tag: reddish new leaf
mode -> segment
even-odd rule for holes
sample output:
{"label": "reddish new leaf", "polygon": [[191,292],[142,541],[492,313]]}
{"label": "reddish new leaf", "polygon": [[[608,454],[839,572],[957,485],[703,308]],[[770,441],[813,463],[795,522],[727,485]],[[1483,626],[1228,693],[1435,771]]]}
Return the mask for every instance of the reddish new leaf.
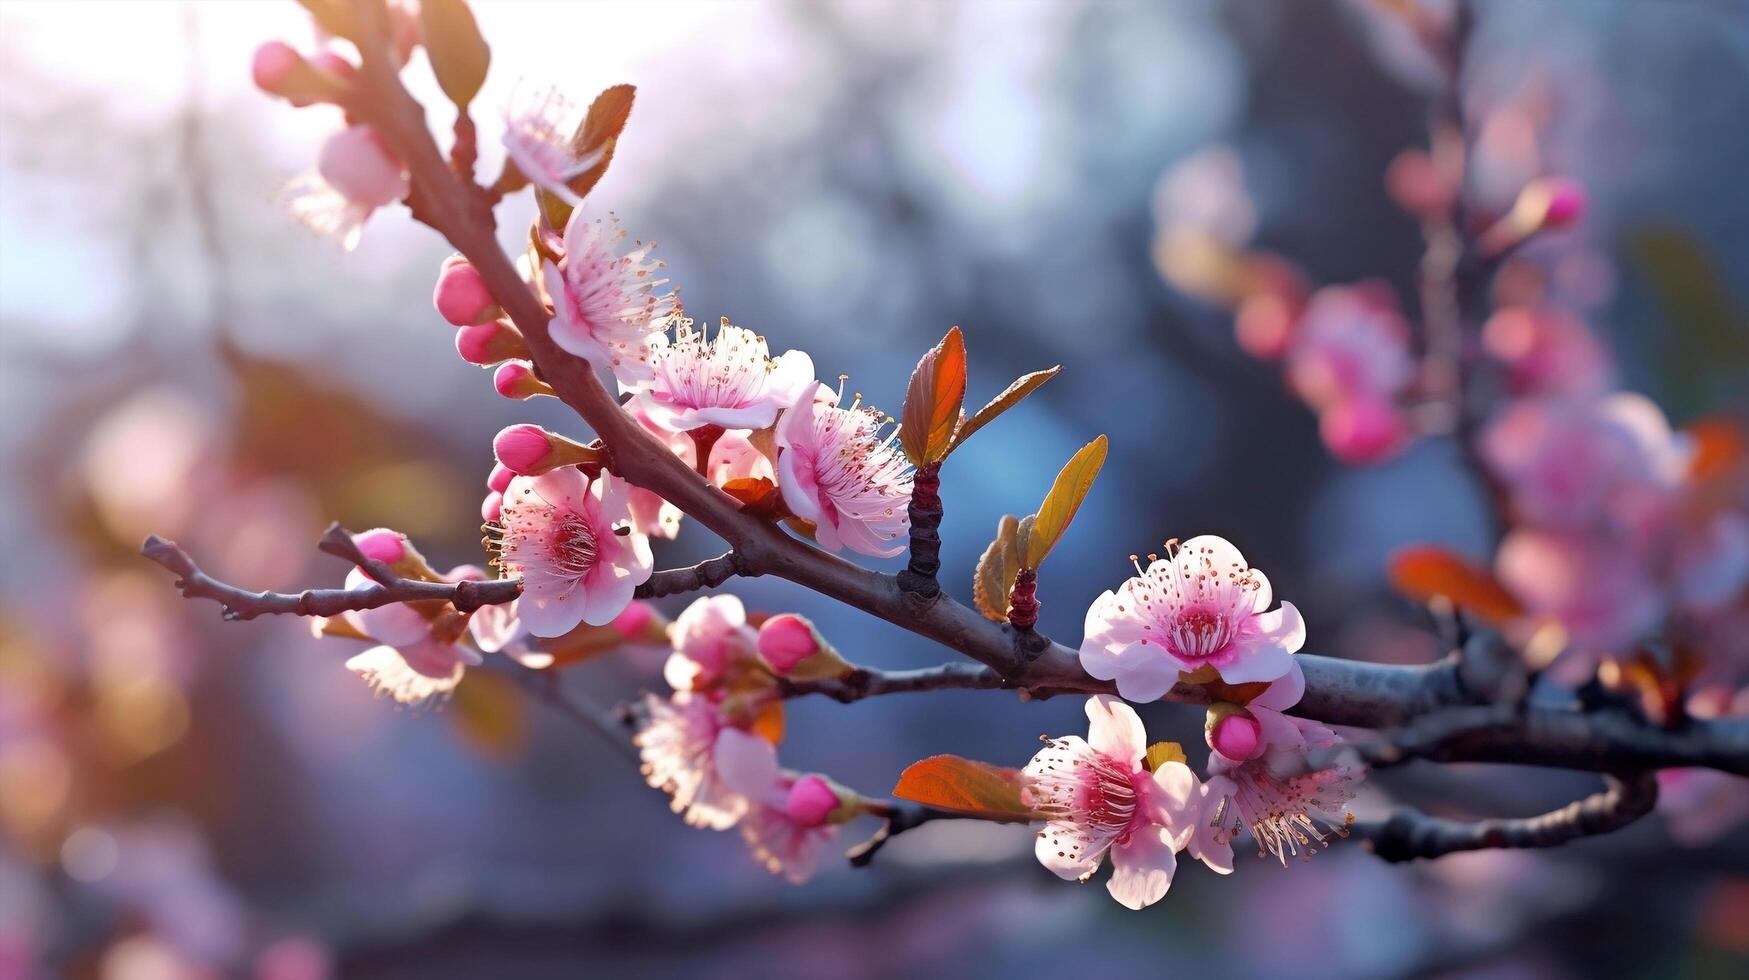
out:
{"label": "reddish new leaf", "polygon": [[1388,578],[1396,590],[1423,603],[1442,596],[1458,607],[1493,625],[1503,625],[1522,616],[1525,611],[1521,604],[1484,568],[1442,547],[1429,545],[1402,548],[1391,559]]}
{"label": "reddish new leaf", "polygon": [[729,480],[722,487],[725,493],[740,502],[742,511],[756,517],[771,519],[788,514],[779,487],[769,479],[748,477]]}
{"label": "reddish new leaf", "polygon": [[962,413],[967,373],[963,336],[957,326],[950,329],[942,341],[921,358],[910,380],[901,420],[900,441],[908,459],[917,466],[939,461],[946,456]]}
{"label": "reddish new leaf", "polygon": [[1023,799],[1024,779],[1019,771],[995,766],[951,755],[938,755],[914,763],[903,772],[893,790],[894,796],[939,809],[995,820],[1022,821],[1041,819]]}
{"label": "reddish new leaf", "polygon": [[586,196],[601,179],[610,163],[619,137],[627,123],[635,95],[635,87],[629,84],[620,84],[605,90],[594,100],[573,137],[572,147],[579,156],[588,156],[599,151],[602,155],[598,164],[568,182],[568,187],[581,197]]}

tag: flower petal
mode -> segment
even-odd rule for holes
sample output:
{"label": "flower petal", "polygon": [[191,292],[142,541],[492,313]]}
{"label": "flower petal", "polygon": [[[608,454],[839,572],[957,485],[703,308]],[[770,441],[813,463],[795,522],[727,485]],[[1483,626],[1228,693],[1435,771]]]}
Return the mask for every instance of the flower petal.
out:
{"label": "flower petal", "polygon": [[1089,851],[1082,846],[1078,831],[1074,824],[1064,821],[1049,822],[1039,833],[1035,845],[1035,855],[1043,866],[1065,880],[1078,881],[1087,879],[1097,870],[1104,855],[1104,849]]}
{"label": "flower petal", "polygon": [[1293,655],[1284,648],[1271,641],[1253,637],[1240,653],[1226,662],[1215,665],[1222,680],[1229,684],[1273,681],[1285,675],[1294,665]]}
{"label": "flower petal", "polygon": [[717,736],[714,753],[714,764],[718,776],[727,787],[754,800],[762,800],[771,795],[779,781],[779,768],[776,748],[763,738],[735,728],[725,728]]}
{"label": "flower petal", "polygon": [[1115,680],[1120,695],[1126,700],[1138,703],[1146,703],[1160,700],[1178,681],[1182,665],[1151,644],[1137,644],[1129,649],[1125,656],[1119,658]]}
{"label": "flower petal", "polygon": [[1270,683],[1269,687],[1249,702],[1248,707],[1255,709],[1260,708],[1278,712],[1284,711],[1298,703],[1305,693],[1305,679],[1303,670],[1296,659],[1291,665],[1287,673]]}
{"label": "flower petal", "polygon": [[1099,754],[1128,763],[1133,770],[1139,768],[1147,746],[1145,728],[1140,718],[1130,705],[1108,695],[1097,695],[1086,700],[1085,711],[1089,720],[1089,732],[1087,740],[1092,749]]}
{"label": "flower petal", "polygon": [[1307,635],[1306,626],[1302,615],[1292,603],[1283,601],[1279,609],[1267,612],[1261,612],[1253,617],[1252,626],[1257,631],[1255,635],[1279,645],[1291,654],[1303,648]]}
{"label": "flower petal", "polygon": [[1193,831],[1202,805],[1200,782],[1188,766],[1179,762],[1166,762],[1156,769],[1147,796],[1148,815],[1151,822],[1165,828],[1174,847],[1181,850]]}
{"label": "flower petal", "polygon": [[1169,889],[1176,867],[1175,849],[1163,830],[1152,828],[1140,828],[1127,841],[1112,848],[1113,871],[1107,890],[1122,905],[1138,911],[1162,899]]}

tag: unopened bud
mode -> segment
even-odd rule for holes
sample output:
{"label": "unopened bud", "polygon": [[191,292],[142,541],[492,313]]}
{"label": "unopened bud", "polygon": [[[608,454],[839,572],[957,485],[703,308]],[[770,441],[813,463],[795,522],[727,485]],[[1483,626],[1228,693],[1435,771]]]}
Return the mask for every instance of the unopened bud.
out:
{"label": "unopened bud", "polygon": [[522,400],[543,395],[550,396],[554,394],[553,389],[535,376],[531,363],[523,360],[511,360],[499,365],[494,375],[494,385],[498,393],[504,397],[516,400]]}
{"label": "unopened bud", "polygon": [[518,475],[535,476],[562,466],[594,461],[597,457],[593,450],[532,424],[517,424],[501,430],[493,440],[493,451],[498,462]]}
{"label": "unopened bud", "polygon": [[387,528],[376,528],[352,536],[353,543],[366,558],[385,564],[397,575],[409,579],[431,581],[441,580],[424,557],[403,533]]}
{"label": "unopened bud", "polygon": [[489,474],[486,484],[490,490],[502,493],[507,490],[510,481],[514,478],[515,474],[501,464],[495,463]]}
{"label": "unopened bud", "polygon": [[612,627],[621,638],[630,642],[666,645],[669,641],[667,630],[668,622],[654,606],[642,600],[634,600],[612,621]]}
{"label": "unopened bud", "polygon": [[336,102],[344,93],[344,77],[322,70],[322,66],[308,61],[289,45],[281,41],[268,41],[257,48],[252,60],[251,70],[254,83],[264,92],[283,98],[295,106],[302,107],[324,102]]}
{"label": "unopened bud", "polygon": [[501,516],[503,501],[503,492],[494,490],[488,493],[481,503],[481,516],[483,523],[492,524],[498,522]]}
{"label": "unopened bud", "polygon": [[447,322],[458,327],[480,324],[496,319],[501,312],[478,270],[470,263],[458,257],[453,257],[442,266],[434,289],[433,298],[434,306]]}
{"label": "unopened bud", "polygon": [[785,807],[787,815],[797,825],[806,828],[822,827],[842,803],[830,783],[819,775],[810,774],[801,777],[792,785],[788,794]]}
{"label": "unopened bud", "polygon": [[529,351],[522,335],[511,325],[502,321],[491,321],[481,324],[465,326],[457,331],[455,342],[457,350],[463,360],[476,365],[489,366],[511,359],[528,357]]}
{"label": "unopened bud", "polygon": [[1320,436],[1331,454],[1345,463],[1360,465],[1378,462],[1400,450],[1408,441],[1409,431],[1401,412],[1387,400],[1375,398],[1357,398],[1343,401],[1329,407],[1320,414],[1319,423]]}
{"label": "unopened bud", "polygon": [[317,170],[326,183],[353,204],[370,208],[382,207],[400,200],[409,194],[409,182],[405,167],[390,151],[375,131],[367,125],[354,125],[335,133],[324,142],[317,159]]}
{"label": "unopened bud", "polygon": [[1235,762],[1247,761],[1259,755],[1264,747],[1261,726],[1254,716],[1241,706],[1223,702],[1210,706],[1205,724],[1205,737],[1210,749]]}
{"label": "unopened bud", "polygon": [[758,651],[768,666],[778,675],[787,675],[804,661],[820,652],[825,644],[809,620],[796,614],[784,613],[772,617],[759,626],[757,641]]}
{"label": "unopened bud", "polygon": [[1582,217],[1586,208],[1586,196],[1582,187],[1574,181],[1559,177],[1543,177],[1531,181],[1522,189],[1509,213],[1498,221],[1481,236],[1478,245],[1483,254],[1493,256],[1502,254],[1540,232],[1564,229],[1575,225]]}

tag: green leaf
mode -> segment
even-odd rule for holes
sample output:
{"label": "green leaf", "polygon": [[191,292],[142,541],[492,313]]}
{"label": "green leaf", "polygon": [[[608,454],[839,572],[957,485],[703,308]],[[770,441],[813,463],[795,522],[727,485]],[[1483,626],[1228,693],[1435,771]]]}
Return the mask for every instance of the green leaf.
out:
{"label": "green leaf", "polygon": [[1020,822],[1042,819],[1023,799],[1025,780],[1019,771],[995,766],[951,755],[938,755],[914,763],[902,773],[892,792],[894,796],[939,809],[988,819]]}
{"label": "green leaf", "polygon": [[978,561],[974,574],[973,595],[975,607],[986,617],[999,622],[1006,621],[1008,616],[1009,600],[1020,565],[1020,551],[1017,536],[1018,520],[1012,515],[1005,515],[1000,520],[995,538]]}
{"label": "green leaf", "polygon": [[423,39],[434,73],[442,90],[459,109],[465,111],[484,83],[490,61],[490,50],[480,31],[466,0],[421,0],[420,16]]}
{"label": "green leaf", "polygon": [[1106,458],[1108,446],[1107,437],[1101,435],[1076,453],[1059,473],[1036,516],[1036,524],[1029,535],[1025,549],[1025,566],[1036,570],[1064,533],[1091,487]]}
{"label": "green leaf", "polygon": [[1024,375],[1013,382],[1010,386],[971,416],[960,424],[954,436],[951,448],[956,448],[972,434],[1017,404],[1046,382],[1058,374],[1061,369],[1060,365],[1048,369]]}
{"label": "green leaf", "polygon": [[908,459],[917,466],[938,462],[945,457],[952,443],[955,430],[961,417],[967,378],[966,356],[962,334],[957,326],[950,329],[943,339],[920,359],[910,379],[901,419],[900,441]]}

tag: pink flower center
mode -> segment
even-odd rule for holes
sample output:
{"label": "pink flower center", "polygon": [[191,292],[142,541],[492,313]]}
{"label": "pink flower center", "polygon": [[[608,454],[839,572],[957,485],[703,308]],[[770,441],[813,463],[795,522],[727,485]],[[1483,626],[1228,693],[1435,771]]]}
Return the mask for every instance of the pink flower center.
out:
{"label": "pink flower center", "polygon": [[1258,844],[1259,856],[1272,855],[1285,865],[1289,855],[1305,859],[1332,837],[1346,837],[1354,816],[1343,809],[1354,795],[1355,774],[1345,766],[1294,775],[1278,775],[1271,762],[1288,767],[1286,772],[1303,763],[1303,756],[1283,758],[1281,753],[1268,753],[1257,759],[1231,767],[1212,765],[1233,782],[1234,790],[1215,819],[1221,822],[1230,822],[1229,807],[1237,810],[1237,818]]}
{"label": "pink flower center", "polygon": [[715,340],[708,340],[704,329],[694,331],[690,324],[683,324],[677,329],[675,343],[652,352],[652,364],[656,377],[655,393],[661,401],[679,408],[740,408],[748,406],[763,396],[768,388],[772,362],[764,339],[743,328],[733,326],[724,321]]}
{"label": "pink flower center", "polygon": [[587,576],[599,560],[599,543],[595,530],[584,515],[576,510],[548,505],[537,498],[507,500],[500,513],[501,529],[497,544],[498,562],[508,573],[523,575],[529,589],[554,588],[565,591]]}
{"label": "pink flower center", "polygon": [[879,433],[883,418],[875,411],[854,405],[848,409],[825,407],[815,419],[815,478],[825,498],[838,512],[856,521],[867,524],[882,538],[891,538],[903,528],[913,480],[906,458],[892,445],[898,429],[890,430],[884,438]]}
{"label": "pink flower center", "polygon": [[1039,756],[1030,785],[1033,807],[1050,821],[1043,834],[1057,849],[1059,858],[1093,862],[1112,845],[1126,843],[1135,827],[1147,821],[1140,804],[1144,790],[1138,783],[1149,778],[1147,771],[1132,769],[1126,762],[1093,751],[1080,741],[1050,740]]}
{"label": "pink flower center", "polygon": [[1210,609],[1198,607],[1181,612],[1166,636],[1168,646],[1181,658],[1187,660],[1203,660],[1215,655],[1227,647],[1236,631],[1234,621],[1226,615]]}

